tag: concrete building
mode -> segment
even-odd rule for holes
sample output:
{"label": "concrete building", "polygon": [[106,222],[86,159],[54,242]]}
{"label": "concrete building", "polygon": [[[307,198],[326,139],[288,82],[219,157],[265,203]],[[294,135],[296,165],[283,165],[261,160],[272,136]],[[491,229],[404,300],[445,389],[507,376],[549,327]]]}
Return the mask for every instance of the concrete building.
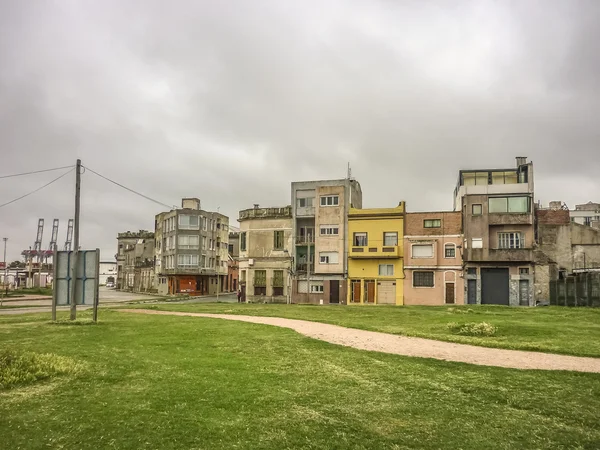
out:
{"label": "concrete building", "polygon": [[100,261],[99,272],[99,285],[106,285],[110,281],[116,285],[117,271],[117,263],[112,261]]}
{"label": "concrete building", "polygon": [[239,212],[240,231],[239,238],[239,268],[240,278],[239,282],[243,301],[264,303],[269,302],[286,303],[290,301],[291,290],[292,258],[293,245],[292,230],[292,211],[290,206],[271,208],[260,208],[258,204],[253,207]]}
{"label": "concrete building", "polygon": [[[154,233],[144,230],[140,230],[136,232],[129,231],[120,233],[119,232],[117,237],[118,243],[118,248],[116,256],[117,265],[116,288],[119,289],[125,289],[130,285],[129,281],[126,277],[125,264],[126,266],[126,258],[125,251],[133,247],[139,240],[152,239],[154,238]],[[128,273],[133,273],[133,267],[129,267],[132,271]],[[133,287],[133,278],[130,283]]]}
{"label": "concrete building", "polygon": [[362,193],[360,185],[355,179],[349,179],[319,181],[293,182],[291,186],[292,220],[294,243],[292,254],[295,260],[295,267],[292,298],[293,303],[346,303],[347,296],[348,254],[348,214],[351,208],[362,209]]}
{"label": "concrete building", "polygon": [[155,252],[154,254],[155,244],[153,233],[146,238],[139,239],[133,244],[127,244],[124,251],[123,279],[124,283],[120,289],[134,292],[144,292],[153,293],[157,291],[155,287]]}
{"label": "concrete building", "polygon": [[460,211],[454,212],[434,212],[406,213],[404,245],[404,305],[429,305],[464,304],[464,283],[462,261],[462,215]]}
{"label": "concrete building", "polygon": [[229,218],[217,212],[202,211],[200,200],[196,198],[183,198],[181,208],[158,214],[155,219],[156,251],[156,271],[158,282],[158,292],[162,295],[184,293],[195,295],[215,294],[222,291],[227,279]]}
{"label": "concrete building", "polygon": [[600,203],[595,203],[591,201],[585,204],[577,205],[574,210],[569,211],[571,221],[575,223],[587,226],[595,225],[596,228],[600,228]]}
{"label": "concrete building", "polygon": [[226,290],[230,292],[236,292],[239,288],[239,231],[229,231],[228,256],[228,273],[227,277]]}
{"label": "concrete building", "polygon": [[572,221],[572,217],[566,207],[561,207],[562,202],[551,202],[548,208],[536,207],[536,224],[537,246],[535,253],[536,262],[535,273],[535,286],[537,299],[548,300],[552,294],[549,289],[552,282],[559,280],[565,280],[578,274],[589,272],[600,272],[600,228],[595,228]]}
{"label": "concrete building", "polygon": [[403,266],[404,249],[403,245],[405,205],[403,201],[396,208],[359,209],[351,208],[348,215],[348,285],[347,300],[348,304],[378,304],[403,305],[403,283],[404,279]]}
{"label": "concrete building", "polygon": [[518,157],[516,168],[461,170],[455,193],[454,210],[462,212],[463,234],[463,259],[466,270],[467,289],[466,298],[468,304],[534,305],[533,283],[534,213],[533,203],[534,193],[534,181],[533,164],[522,157]]}

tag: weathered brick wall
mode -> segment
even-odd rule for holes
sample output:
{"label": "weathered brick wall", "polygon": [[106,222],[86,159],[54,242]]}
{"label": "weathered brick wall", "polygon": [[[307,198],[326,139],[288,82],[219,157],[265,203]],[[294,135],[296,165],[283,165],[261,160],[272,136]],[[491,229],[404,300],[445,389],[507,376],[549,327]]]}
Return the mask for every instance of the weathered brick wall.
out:
{"label": "weathered brick wall", "polygon": [[561,210],[537,210],[536,213],[538,224],[543,225],[565,225],[570,223],[570,218],[569,211],[560,209]]}
{"label": "weathered brick wall", "polygon": [[[456,235],[461,234],[462,222],[462,217],[461,212],[425,212],[421,213],[406,213],[406,228],[405,235],[410,236],[425,236],[448,235]],[[424,222],[427,219],[441,219],[441,227],[437,228],[424,228]]]}

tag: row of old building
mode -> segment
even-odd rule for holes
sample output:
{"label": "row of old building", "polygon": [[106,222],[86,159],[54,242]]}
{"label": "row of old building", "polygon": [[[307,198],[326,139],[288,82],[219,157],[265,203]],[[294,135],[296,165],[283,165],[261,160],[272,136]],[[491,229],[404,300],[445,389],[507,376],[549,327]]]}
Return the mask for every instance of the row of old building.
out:
{"label": "row of old building", "polygon": [[[591,214],[594,219],[586,226],[579,224],[561,202],[554,202],[546,209],[534,203],[534,182],[533,163],[519,157],[512,168],[460,170],[454,195],[454,211],[426,212],[408,212],[403,201],[390,208],[363,208],[361,186],[354,178],[291,183],[291,205],[265,208],[257,205],[239,212],[240,231],[231,232],[227,216],[201,210],[198,199],[183,199],[182,208],[156,215],[155,232],[120,233],[119,240],[117,287],[141,291],[154,291],[164,294],[189,293],[202,295],[238,290],[245,301],[332,304],[387,304],[404,305],[479,304],[530,305],[548,298],[550,281],[582,271],[600,270],[600,227],[594,215],[600,216],[600,207]],[[587,204],[584,209],[589,212],[594,208]]]}

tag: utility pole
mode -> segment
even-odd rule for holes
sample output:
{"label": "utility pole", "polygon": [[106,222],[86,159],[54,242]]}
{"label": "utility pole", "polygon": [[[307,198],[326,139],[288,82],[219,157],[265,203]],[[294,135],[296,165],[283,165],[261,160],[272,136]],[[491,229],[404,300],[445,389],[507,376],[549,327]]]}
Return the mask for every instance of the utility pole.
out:
{"label": "utility pole", "polygon": [[[3,257],[4,265],[4,277],[5,297],[8,293],[7,276],[7,270],[8,268],[6,258],[6,250],[8,237],[4,237],[3,239],[4,243],[4,259]],[[2,306],[2,302],[0,299],[0,306]]]}
{"label": "utility pole", "polygon": [[70,276],[71,280],[70,303],[70,320],[76,320],[76,293],[77,263],[79,247],[79,230],[80,208],[81,167],[81,160],[77,159],[76,169],[75,204],[74,227],[74,246],[71,261]]}
{"label": "utility pole", "polygon": [[310,238],[308,234],[306,234],[307,241],[307,303],[310,303],[310,273],[311,251],[311,247]]}

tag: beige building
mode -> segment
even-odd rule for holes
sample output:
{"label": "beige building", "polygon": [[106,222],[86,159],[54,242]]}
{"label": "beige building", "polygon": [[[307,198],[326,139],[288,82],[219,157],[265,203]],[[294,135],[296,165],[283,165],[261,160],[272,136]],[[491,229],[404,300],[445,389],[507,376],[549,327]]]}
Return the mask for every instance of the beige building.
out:
{"label": "beige building", "polygon": [[349,179],[318,181],[292,182],[292,221],[294,241],[292,254],[295,261],[292,301],[296,303],[346,303],[347,293],[348,253],[348,214],[351,208],[362,209],[362,193],[360,185],[355,179]]}
{"label": "beige building", "polygon": [[461,218],[461,212],[427,212],[423,213],[406,213],[406,222],[404,242],[404,305],[431,305],[464,304],[464,282],[462,266],[461,247],[462,243]]}
{"label": "beige building", "polygon": [[239,283],[243,301],[251,302],[288,303],[291,299],[291,285],[293,241],[292,234],[292,211],[291,206],[271,208],[260,208],[258,204],[250,209],[239,211],[240,232],[239,237]]}

